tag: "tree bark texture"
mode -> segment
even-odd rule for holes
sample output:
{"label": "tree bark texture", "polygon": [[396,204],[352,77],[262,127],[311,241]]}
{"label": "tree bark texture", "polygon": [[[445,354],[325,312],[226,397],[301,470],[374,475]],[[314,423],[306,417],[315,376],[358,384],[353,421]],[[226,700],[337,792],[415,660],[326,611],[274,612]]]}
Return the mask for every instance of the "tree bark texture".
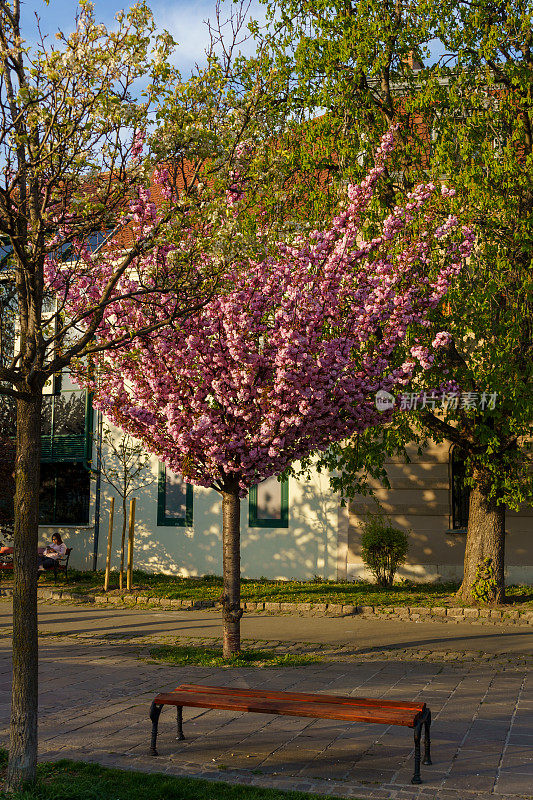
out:
{"label": "tree bark texture", "polygon": [[13,673],[9,759],[6,780],[6,789],[13,790],[23,782],[35,780],[37,752],[38,690],[37,567],[38,523],[40,471],[40,446],[42,398],[40,392],[29,401],[18,399],[17,404],[17,450],[15,472],[16,489],[15,504],[13,621]]}
{"label": "tree bark texture", "polygon": [[472,591],[476,578],[478,566],[487,558],[491,559],[496,581],[496,585],[491,600],[496,603],[502,603],[505,597],[505,578],[504,574],[505,558],[505,506],[497,503],[494,498],[489,499],[489,481],[480,470],[474,473],[475,482],[470,493],[468,527],[464,563],[464,575],[462,584],[458,592],[459,596],[466,601],[473,601]]}
{"label": "tree bark texture", "polygon": [[223,658],[228,659],[240,651],[240,620],[243,612],[240,606],[240,500],[237,488],[222,492],[223,518],[223,594],[222,598],[223,612]]}

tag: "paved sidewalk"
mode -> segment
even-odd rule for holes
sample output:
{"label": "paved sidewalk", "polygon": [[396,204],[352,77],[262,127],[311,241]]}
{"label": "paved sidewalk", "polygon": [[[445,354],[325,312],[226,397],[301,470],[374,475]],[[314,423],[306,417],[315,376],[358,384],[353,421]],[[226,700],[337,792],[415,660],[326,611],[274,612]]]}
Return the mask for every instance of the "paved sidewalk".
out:
{"label": "paved sidewalk", "polygon": [[[533,630],[515,625],[463,623],[414,622],[395,619],[366,619],[356,616],[340,617],[273,615],[253,613],[243,615],[241,628],[243,637],[265,640],[312,642],[330,646],[338,646],[360,654],[381,653],[386,649],[392,655],[406,650],[439,655],[449,653],[523,654],[533,658]],[[221,614],[215,611],[168,611],[153,609],[130,609],[57,603],[40,603],[39,608],[39,626],[41,631],[112,640],[122,638],[131,641],[142,640],[147,633],[182,637],[221,638]],[[11,629],[11,600],[2,600],[0,604],[0,634]]]}
{"label": "paved sidewalk", "polygon": [[[528,655],[532,640],[502,628],[499,649],[510,654],[484,664],[480,649],[498,646],[486,629],[468,625],[469,632],[450,626],[437,634],[435,625],[383,621],[371,631],[359,626],[332,630],[332,624],[346,621],[261,616],[266,627],[256,631],[258,618],[246,621],[255,636],[273,640],[287,650],[313,640],[303,623],[322,623],[321,644],[329,655],[337,647],[343,660],[285,669],[237,669],[177,668],[139,660],[149,639],[200,637],[206,639],[218,635],[218,621],[214,615],[114,611],[49,605],[42,607],[40,629],[62,631],[63,636],[46,635],[41,642],[40,752],[43,759],[70,757],[126,768],[205,777],[211,779],[375,800],[514,800],[533,796],[533,685]],[[160,721],[159,758],[147,756],[150,728],[147,713],[155,692],[172,688],[182,681],[284,690],[318,691],[374,697],[426,700],[433,713],[433,767],[422,767],[423,786],[412,787],[412,732],[408,729],[264,715],[186,709],[184,715],[185,743],[175,741],[175,715],[165,708]],[[9,638],[0,637],[0,738],[5,743],[9,712],[10,658]],[[0,622],[6,634],[10,624],[10,605],[1,603]],[[427,657],[424,661],[412,656],[410,648]],[[463,653],[461,663],[450,655],[455,651]]]}

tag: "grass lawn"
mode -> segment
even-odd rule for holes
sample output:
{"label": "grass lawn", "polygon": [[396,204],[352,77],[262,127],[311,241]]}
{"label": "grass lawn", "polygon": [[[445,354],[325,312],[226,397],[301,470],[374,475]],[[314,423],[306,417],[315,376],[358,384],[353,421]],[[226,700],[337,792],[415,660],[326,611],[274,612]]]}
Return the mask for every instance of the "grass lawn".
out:
{"label": "grass lawn", "polygon": [[156,660],[180,666],[187,665],[197,665],[211,667],[248,667],[252,666],[267,667],[300,666],[311,663],[319,662],[319,657],[302,654],[277,654],[272,652],[252,649],[243,651],[229,662],[224,660],[222,656],[222,649],[197,646],[180,646],[162,645],[152,647],[149,652],[151,657]]}
{"label": "grass lawn", "polygon": [[[311,795],[297,792],[285,792],[269,789],[230,785],[219,782],[173,777],[161,774],[150,774],[106,768],[91,764],[63,760],[55,763],[43,763],[38,766],[38,784],[34,787],[8,795],[0,790],[0,799],[5,800],[63,800],[319,800],[325,796]],[[7,759],[7,751],[0,751],[0,786],[2,785]]]}
{"label": "grass lawn", "polygon": [[[386,606],[458,606],[465,605],[456,598],[454,594],[458,587],[458,583],[418,584],[407,582],[399,582],[389,589],[382,589],[368,582],[302,581],[278,581],[261,579],[242,579],[241,584],[242,601],[259,602],[302,602]],[[184,578],[134,571],[134,589],[136,593],[170,599],[219,600],[222,590],[222,578],[217,576],[206,576],[202,578]],[[104,571],[90,572],[69,571],[69,581],[66,587],[72,591],[89,594],[103,589]],[[508,603],[517,608],[533,608],[533,586],[513,586],[507,587]],[[53,574],[49,572],[41,575],[39,582],[40,586],[54,585]],[[118,574],[112,573],[110,585],[113,593],[118,594]],[[58,585],[63,585],[61,578]]]}

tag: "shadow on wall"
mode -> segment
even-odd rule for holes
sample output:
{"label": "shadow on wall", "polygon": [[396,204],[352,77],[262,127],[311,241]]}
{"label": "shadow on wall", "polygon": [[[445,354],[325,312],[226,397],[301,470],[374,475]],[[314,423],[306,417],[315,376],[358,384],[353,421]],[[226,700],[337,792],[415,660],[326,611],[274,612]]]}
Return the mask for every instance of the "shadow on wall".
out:
{"label": "shadow on wall", "polygon": [[152,502],[147,514],[142,518],[146,521],[136,529],[135,567],[149,571],[180,575],[184,577],[222,573],[221,503],[217,492],[210,490],[202,490],[195,487],[194,492],[193,517],[194,525],[190,527],[169,525],[157,526],[157,500]]}
{"label": "shadow on wall", "polygon": [[[241,505],[241,561],[243,577],[260,577],[308,580],[315,576],[336,579],[338,497],[329,490],[329,478],[325,475],[315,475],[308,481],[289,480],[289,528],[249,527],[249,501],[244,499]],[[192,576],[222,573],[222,519],[220,495],[213,490],[194,487],[193,519],[194,526],[157,525],[158,481],[136,492],[136,508],[134,568],[156,573]],[[72,566],[91,570],[94,541],[94,528],[64,530],[66,543],[73,548]],[[112,491],[105,484],[102,488],[98,567],[103,570],[106,560],[109,508]],[[120,497],[115,496],[112,556],[112,569],[117,570],[120,563],[120,544],[123,515]],[[126,528],[125,561],[127,557],[127,534]],[[153,467],[153,474],[157,475],[157,462]]]}
{"label": "shadow on wall", "polygon": [[[289,489],[289,528],[243,527],[242,544],[242,577],[253,577],[262,576],[274,579],[286,579],[309,580],[316,576],[335,580],[337,567],[337,534],[338,496],[330,491],[328,476],[319,475],[308,481],[291,479]],[[247,524],[248,502],[244,501]]]}
{"label": "shadow on wall", "polygon": [[[195,488],[194,507],[194,528],[171,524],[162,526],[157,524],[157,484],[153,484],[136,493],[136,513],[134,551],[134,568],[155,573],[180,575],[184,577],[221,572],[221,540],[219,526],[212,524],[217,519],[218,497],[215,492],[209,492],[210,497],[207,504],[200,502]],[[123,517],[120,498],[115,497],[112,568],[118,569],[120,562],[120,543]],[[99,553],[99,568],[105,567],[108,526],[108,512],[111,493],[107,491],[102,500],[102,514]],[[206,524],[205,516],[211,517],[211,525]],[[128,532],[126,529],[126,554]],[[126,514],[129,515],[129,500]]]}
{"label": "shadow on wall", "polygon": [[[419,582],[462,579],[465,541],[465,533],[449,532],[448,495],[446,490],[419,489],[415,490],[402,490],[394,487],[389,490],[383,488],[376,493],[380,504],[393,525],[409,534],[409,549],[406,563],[397,571],[397,577]],[[361,558],[361,533],[367,516],[373,514],[375,507],[371,502],[359,496],[350,505],[348,576],[349,580],[366,579],[371,577]]]}
{"label": "shadow on wall", "polygon": [[[315,481],[302,483],[291,480],[290,495],[289,528],[248,528],[248,499],[243,500],[241,508],[241,561],[243,577],[265,576],[270,578],[310,580],[316,575],[334,579],[336,575],[336,522],[338,510],[336,497],[329,492],[327,479],[318,485]],[[187,576],[222,573],[222,546],[221,535],[222,521],[220,496],[213,490],[194,489],[194,527],[157,526],[157,496],[152,486],[138,492],[135,534],[134,567],[148,571]],[[104,567],[107,541],[107,515],[109,495],[102,499],[99,566]],[[122,514],[116,499],[112,568],[118,569],[120,555],[120,537]]]}

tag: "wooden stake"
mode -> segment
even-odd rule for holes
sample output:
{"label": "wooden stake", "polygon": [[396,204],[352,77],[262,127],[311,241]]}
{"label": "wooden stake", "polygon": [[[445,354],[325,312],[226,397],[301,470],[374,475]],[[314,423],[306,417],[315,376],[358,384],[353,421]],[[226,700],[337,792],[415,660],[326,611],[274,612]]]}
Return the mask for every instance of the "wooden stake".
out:
{"label": "wooden stake", "polygon": [[133,559],[134,533],[136,499],[134,497],[130,502],[130,512],[129,525],[128,546],[127,569],[127,591],[131,591],[132,585]]}
{"label": "wooden stake", "polygon": [[106,564],[104,584],[104,591],[108,592],[111,565],[112,545],[113,526],[114,506],[114,497],[112,497],[110,502],[109,515],[109,523],[108,538],[107,549]]}

